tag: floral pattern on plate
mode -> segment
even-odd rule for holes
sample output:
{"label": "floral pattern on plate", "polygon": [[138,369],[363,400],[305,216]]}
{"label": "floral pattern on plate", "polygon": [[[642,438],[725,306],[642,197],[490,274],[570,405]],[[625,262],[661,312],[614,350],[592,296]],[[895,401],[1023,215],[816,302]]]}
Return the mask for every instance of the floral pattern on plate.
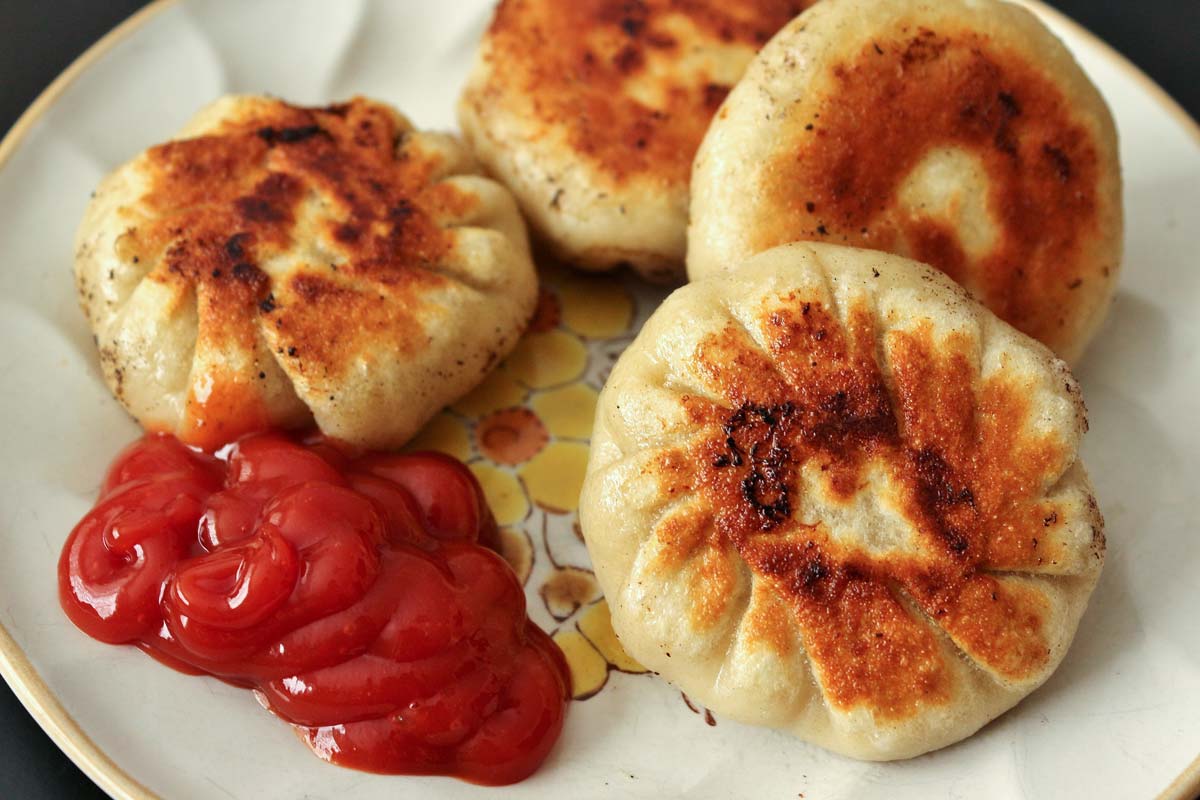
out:
{"label": "floral pattern on plate", "polygon": [[627,276],[591,276],[556,265],[542,263],[539,270],[542,284],[535,316],[515,351],[474,391],[436,416],[408,447],[439,450],[467,462],[483,486],[502,533],[502,553],[525,584],[531,617],[548,630],[564,652],[571,670],[576,701],[592,697],[603,689],[612,670],[641,675],[647,670],[625,652],[611,626],[608,608],[593,573],[576,517],[598,394],[613,364],[666,292]]}

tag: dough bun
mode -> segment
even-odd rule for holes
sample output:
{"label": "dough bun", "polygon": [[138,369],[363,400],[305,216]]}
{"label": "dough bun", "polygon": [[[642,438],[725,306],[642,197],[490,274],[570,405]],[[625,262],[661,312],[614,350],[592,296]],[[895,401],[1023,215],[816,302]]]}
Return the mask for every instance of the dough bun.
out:
{"label": "dough bun", "polygon": [[627,263],[648,280],[677,283],[683,276],[690,172],[693,156],[713,114],[760,46],[813,0],[702,0],[686,3],[658,0],[630,3],[607,0],[502,0],[482,41],[458,109],[465,138],[489,171],[512,189],[532,227],[554,254],[574,267],[604,271]]}
{"label": "dough bun", "polygon": [[213,447],[252,430],[316,424],[330,436],[367,448],[402,446],[436,411],[472,389],[516,343],[533,310],[537,288],[524,225],[508,190],[483,176],[461,143],[448,135],[420,132],[387,105],[359,98],[327,108],[302,108],[264,97],[225,96],[199,113],[173,140],[148,150],[103,179],[79,229],[75,265],[81,302],[94,331],[105,378],[120,402],[146,429],[171,432],[190,443]]}
{"label": "dough bun", "polygon": [[700,278],[781,243],[804,240],[868,247],[907,256],[942,269],[1006,321],[1046,344],[1071,363],[1078,358],[1107,310],[1122,257],[1121,184],[1115,127],[1106,103],[1064,46],[1030,11],[1000,0],[824,0],[787,25],[761,52],[720,110],[697,155],[693,179],[688,259],[689,277]]}
{"label": "dough bun", "polygon": [[802,242],[766,251],[737,268],[681,287],[665,301],[617,363],[600,398],[580,512],[582,530],[621,642],[633,657],[715,711],[741,721],[781,728],[838,753],[875,761],[911,757],[965,738],[1043,683],[1065,655],[1103,564],[1103,525],[1078,449],[1087,421],[1078,386],[1066,366],[1046,348],[998,319],[942,273],[894,254]]}

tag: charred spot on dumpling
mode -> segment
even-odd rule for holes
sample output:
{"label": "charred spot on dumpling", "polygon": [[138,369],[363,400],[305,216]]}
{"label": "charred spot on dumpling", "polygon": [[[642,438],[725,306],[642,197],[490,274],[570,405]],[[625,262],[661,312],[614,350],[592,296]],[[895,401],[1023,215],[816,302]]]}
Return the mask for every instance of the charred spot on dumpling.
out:
{"label": "charred spot on dumpling", "polygon": [[[82,248],[76,271],[86,276],[109,258],[144,263],[144,279],[164,286],[160,295],[127,294],[121,301],[153,305],[128,318],[110,313],[93,323],[128,349],[162,338],[181,348],[174,360],[195,365],[166,376],[145,373],[133,382],[147,387],[136,416],[205,444],[267,425],[297,426],[312,420],[347,441],[396,447],[438,408],[471,388],[471,380],[460,376],[428,392],[406,382],[426,380],[455,349],[478,351],[484,334],[477,318],[493,319],[502,351],[528,317],[537,290],[522,226],[503,189],[478,175],[460,143],[447,135],[419,133],[394,109],[359,97],[328,108],[305,108],[266,98],[243,97],[220,100],[199,116],[182,137],[150,149],[109,178],[123,205],[95,203],[80,235],[103,245],[109,225],[123,225],[114,247]],[[458,242],[491,226],[494,219],[499,240],[492,248],[461,248]],[[108,267],[108,283],[117,284],[120,271]],[[133,407],[139,394],[126,389]]]}
{"label": "charred spot on dumpling", "polygon": [[727,452],[712,459],[710,463],[716,467],[748,467],[741,483],[743,498],[760,519],[762,530],[769,530],[790,517],[791,513],[792,453],[786,438],[797,408],[790,401],[770,406],[743,403],[726,420],[722,428]]}
{"label": "charred spot on dumpling", "polygon": [[[317,124],[306,125],[286,128],[264,127],[256,131],[257,135],[270,145],[278,143],[287,144],[303,141],[313,136],[329,134]],[[338,114],[339,117],[345,114]]]}

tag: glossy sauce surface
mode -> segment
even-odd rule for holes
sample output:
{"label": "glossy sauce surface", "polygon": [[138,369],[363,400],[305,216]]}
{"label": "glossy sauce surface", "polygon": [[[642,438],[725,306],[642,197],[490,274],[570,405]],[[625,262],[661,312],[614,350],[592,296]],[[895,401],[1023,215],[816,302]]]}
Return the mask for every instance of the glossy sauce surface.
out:
{"label": "glossy sauce surface", "polygon": [[570,679],[558,647],[526,617],[523,589],[507,563],[495,553],[496,527],[473,475],[459,462],[437,454],[349,456],[323,441],[298,442],[267,433],[243,439],[214,457],[189,449],[168,436],[149,435],[118,456],[106,475],[97,504],[71,532],[59,561],[59,589],[63,610],[80,629],[103,642],[135,644],[167,665],[194,674],[208,674],[254,690],[271,711],[292,725],[317,756],[343,766],[384,773],[453,775],[480,784],[506,784],[528,777],[545,759],[561,731]]}

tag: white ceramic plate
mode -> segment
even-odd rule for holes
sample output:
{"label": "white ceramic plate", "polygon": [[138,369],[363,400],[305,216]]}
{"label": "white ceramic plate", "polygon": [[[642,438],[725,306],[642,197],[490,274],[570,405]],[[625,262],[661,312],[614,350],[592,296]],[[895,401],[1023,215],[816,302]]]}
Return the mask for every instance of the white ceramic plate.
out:
{"label": "white ceramic plate", "polygon": [[109,792],[119,797],[367,798],[409,795],[448,797],[774,797],[843,798],[1186,797],[1200,780],[1200,629],[1200,424],[1200,266],[1200,130],[1165,95],[1108,48],[1055,13],[1039,8],[1100,86],[1117,117],[1126,182],[1128,245],[1121,286],[1110,317],[1078,372],[1093,416],[1085,453],[1108,523],[1109,551],[1105,573],[1067,660],[1044,688],[968,741],[907,763],[873,764],[844,760],[780,734],[692,714],[672,688],[652,678],[613,673],[604,692],[571,708],[562,743],[535,778],[499,793],[446,779],[386,778],[332,768],[315,759],[244,691],[170,672],[134,650],[100,645],[73,629],[61,612],[55,594],[55,563],[64,536],[90,504],[106,462],[139,432],[104,389],[71,281],[72,236],[91,189],[103,174],[144,147],[167,137],[199,106],[226,91],[265,91],[304,103],[321,103],[360,92],[394,102],[423,127],[453,127],[453,105],[475,43],[488,18],[490,0],[444,2],[288,0],[191,0],[156,4],[104,40],[46,92],[0,147],[0,353],[4,379],[0,389],[0,670],[58,744]]}

